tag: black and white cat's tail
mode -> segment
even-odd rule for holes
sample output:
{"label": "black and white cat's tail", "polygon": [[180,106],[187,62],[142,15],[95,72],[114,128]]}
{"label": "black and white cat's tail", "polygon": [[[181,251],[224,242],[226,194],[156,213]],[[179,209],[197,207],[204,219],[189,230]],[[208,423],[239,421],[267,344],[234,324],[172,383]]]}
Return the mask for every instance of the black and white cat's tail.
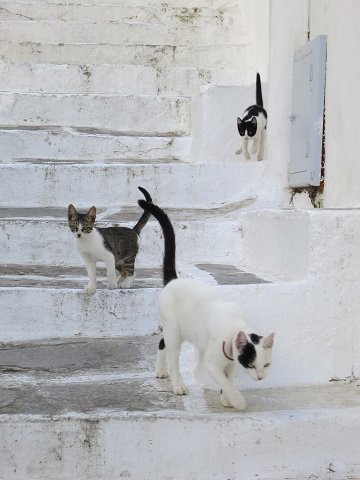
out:
{"label": "black and white cat's tail", "polygon": [[166,213],[160,208],[151,202],[148,202],[143,200],[139,200],[138,203],[140,207],[154,216],[158,221],[162,229],[164,237],[164,249],[163,272],[163,279],[164,285],[167,285],[170,281],[178,278],[177,276],[175,263],[176,255],[176,248],[175,233],[170,220]]}
{"label": "black and white cat's tail", "polygon": [[257,73],[256,82],[256,104],[259,106],[263,107],[263,102],[262,91],[260,75],[261,74]]}
{"label": "black and white cat's tail", "polygon": [[[139,236],[141,231],[148,221],[150,217],[150,213],[146,212],[145,210],[137,223],[133,228],[133,229]],[[152,199],[148,191],[142,187],[139,186],[138,188],[143,194],[147,202],[151,203]]]}

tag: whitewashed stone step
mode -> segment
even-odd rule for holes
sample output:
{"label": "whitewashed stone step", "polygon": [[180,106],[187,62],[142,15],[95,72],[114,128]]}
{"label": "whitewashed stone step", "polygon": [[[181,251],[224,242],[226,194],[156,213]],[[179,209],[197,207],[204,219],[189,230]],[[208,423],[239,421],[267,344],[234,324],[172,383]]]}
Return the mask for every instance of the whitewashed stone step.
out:
{"label": "whitewashed stone step", "polygon": [[21,43],[7,39],[0,42],[0,57],[7,61],[32,63],[75,64],[115,64],[148,65],[160,67],[178,67],[197,68],[226,67],[230,65],[241,72],[254,66],[248,62],[252,55],[251,44],[239,44],[218,45],[214,40],[207,46],[189,45],[147,45],[142,42],[138,45],[116,45],[101,43],[86,43],[76,44],[67,42],[63,43],[54,42],[38,43],[31,41]]}
{"label": "whitewashed stone step", "polygon": [[178,96],[192,96],[198,93],[201,85],[209,83],[235,85],[245,81],[245,74],[240,74],[238,70],[234,70],[230,68],[207,68],[203,69],[191,68],[169,68],[135,65],[70,65],[36,64],[4,62],[0,64],[1,90],[8,92],[82,93],[127,94]]}
{"label": "whitewashed stone step", "polygon": [[170,97],[130,95],[54,94],[41,93],[37,94],[0,93],[0,103],[2,107],[0,111],[0,126],[44,126],[81,127],[99,129],[105,133],[115,131],[123,134],[172,135],[184,135],[189,133],[191,108],[190,99],[186,97]]}
{"label": "whitewashed stone step", "polygon": [[128,136],[118,135],[114,132],[103,132],[96,130],[86,132],[78,129],[63,128],[29,127],[4,129],[4,126],[0,131],[1,150],[0,155],[0,163],[31,161],[37,162],[41,159],[57,161],[87,161],[95,163],[130,160],[135,158],[139,161],[150,162],[161,160],[177,159],[185,161],[190,161],[190,137],[176,137],[172,136],[164,137]]}
{"label": "whitewashed stone step", "polygon": [[[5,265],[0,267],[0,301],[3,313],[2,318],[1,341],[27,341],[36,339],[73,337],[74,336],[114,337],[134,335],[150,335],[158,332],[157,298],[162,287],[162,278],[161,267],[144,268],[139,266],[133,289],[108,290],[104,269],[98,268],[98,290],[89,297],[82,288],[88,283],[84,268],[70,268],[55,266],[43,266]],[[250,289],[257,289],[257,296],[266,296],[266,291],[273,286],[259,277],[245,273],[230,265],[208,264],[198,264],[198,266],[180,265],[179,270],[182,277],[187,276],[201,279],[212,285],[222,285],[234,297],[241,294],[241,288]]]}
{"label": "whitewashed stone step", "polygon": [[[11,209],[0,210],[0,256],[4,262],[22,265],[30,265],[35,264],[44,265],[83,266],[83,260],[76,250],[73,237],[67,224],[67,208],[52,211],[32,209],[28,212]],[[191,263],[207,261],[228,263],[241,257],[241,234],[236,218],[240,204],[235,204],[233,210],[219,209],[183,210],[166,209],[171,217],[177,236],[177,248],[178,258]],[[161,266],[163,256],[163,242],[161,230],[158,223],[151,218],[141,233],[139,252],[137,258],[137,266]],[[113,211],[107,215],[102,209],[98,209],[98,215],[97,226],[103,226],[120,225],[132,228],[140,217],[142,212],[139,207],[123,209],[120,214]]]}
{"label": "whitewashed stone step", "polygon": [[[156,480],[163,478],[174,480],[194,480],[207,480],[211,478],[237,478],[239,470],[246,479],[283,480],[301,480],[308,478],[344,480],[357,479],[360,473],[355,439],[360,433],[360,417],[359,382],[335,382],[325,385],[304,387],[268,388],[271,372],[267,379],[244,389],[243,376],[239,375],[237,382],[247,400],[247,410],[241,413],[221,407],[217,390],[201,388],[187,372],[190,366],[191,350],[182,357],[182,369],[186,368],[185,379],[190,388],[188,396],[176,396],[171,393],[168,380],[156,380],[153,376],[154,357],[159,336],[116,339],[72,339],[1,345],[0,356],[2,382],[0,393],[0,432],[3,442],[2,471],[8,480],[27,479],[30,468],[34,479],[42,475],[51,480],[97,479],[113,480],[114,475],[130,478]],[[164,450],[166,440],[166,460],[159,462]],[[205,449],[203,468],[198,468]]]}
{"label": "whitewashed stone step", "polygon": [[[197,278],[217,288],[227,299],[238,304],[243,316],[257,332],[264,335],[272,331],[276,332],[271,375],[266,382],[268,386],[305,385],[324,383],[340,379],[353,378],[358,374],[357,326],[348,322],[338,305],[333,302],[332,295],[327,295],[326,302],[316,304],[316,300],[324,294],[322,285],[318,281],[296,282],[264,282],[262,275],[252,275],[241,273],[237,268],[208,264],[203,265],[201,271],[199,266],[188,266],[183,264],[179,266],[181,277]],[[99,278],[98,289],[95,294],[88,297],[80,287],[86,283],[86,276],[77,277],[76,270],[61,272],[58,266],[46,275],[37,265],[32,276],[24,265],[20,267],[24,275],[5,275],[7,267],[3,265],[0,290],[1,318],[1,341],[29,341],[48,338],[81,337],[115,337],[132,335],[149,335],[158,331],[158,316],[157,301],[160,290],[159,268],[145,269],[139,267],[135,288],[127,289],[107,290],[105,278]],[[346,330],[338,326],[340,317],[347,326]],[[293,349],[300,341],[301,346],[294,357]],[[245,386],[253,386],[253,380],[244,381]],[[342,345],[340,349],[334,348],[335,342]],[[334,334],[341,328],[342,336]],[[321,358],[327,358],[326,362],[321,362]],[[314,318],[319,319],[315,326]]]}
{"label": "whitewashed stone step", "polygon": [[[81,5],[85,7],[91,5],[105,7],[111,6],[124,7],[148,7],[149,3],[145,0],[65,0],[16,0],[16,3],[26,6],[37,5],[56,6],[65,9],[68,7]],[[209,0],[167,0],[165,5],[163,0],[153,0],[152,5],[160,9],[166,9],[170,7],[185,8],[209,8]],[[224,7],[224,3],[223,0],[211,0],[211,4],[212,8],[220,9]],[[14,0],[1,0],[2,8],[10,9],[14,2]],[[238,0],[230,0],[226,5],[233,8],[235,7],[239,8],[239,4]]]}
{"label": "whitewashed stone step", "polygon": [[46,43],[50,40],[54,43],[85,43],[121,45],[173,45],[184,46],[195,45],[203,47],[213,44],[215,38],[218,45],[232,44],[243,45],[248,41],[247,35],[239,28],[230,29],[225,26],[213,25],[207,25],[206,28],[190,25],[181,24],[172,29],[166,24],[126,23],[118,24],[114,22],[95,23],[87,22],[62,22],[56,21],[0,21],[0,41],[25,42],[33,42]]}
{"label": "whitewashed stone step", "polygon": [[100,208],[108,208],[128,205],[135,206],[139,196],[138,185],[145,187],[160,205],[184,208],[203,208],[225,206],[229,203],[246,201],[246,206],[253,204],[256,199],[258,184],[263,174],[264,166],[262,162],[226,165],[216,164],[164,164],[160,165],[144,164],[94,164],[56,165],[56,163],[46,165],[22,164],[0,164],[0,207],[23,207],[25,202],[28,207],[63,207],[72,202],[82,208],[95,204]]}
{"label": "whitewashed stone step", "polygon": [[170,28],[179,26],[190,25],[205,27],[209,25],[227,25],[231,22],[234,28],[240,28],[233,21],[234,10],[231,17],[227,12],[228,8],[215,9],[208,6],[199,7],[195,6],[189,7],[170,5],[164,3],[160,5],[155,2],[136,6],[117,4],[97,5],[88,3],[83,5],[79,2],[62,4],[39,2],[15,2],[0,1],[0,20],[21,21],[36,21],[56,20],[60,22],[71,21],[94,23],[105,22],[115,22],[131,24],[141,23],[146,24],[165,24]]}

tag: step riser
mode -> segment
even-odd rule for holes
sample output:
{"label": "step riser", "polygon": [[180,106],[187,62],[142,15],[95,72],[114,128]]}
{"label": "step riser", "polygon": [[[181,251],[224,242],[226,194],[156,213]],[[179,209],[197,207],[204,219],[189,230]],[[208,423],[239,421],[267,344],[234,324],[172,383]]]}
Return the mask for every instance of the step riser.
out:
{"label": "step riser", "polygon": [[65,4],[60,5],[40,3],[26,4],[14,1],[10,4],[8,3],[0,2],[0,20],[5,21],[37,21],[56,20],[60,22],[84,22],[95,23],[106,22],[131,23],[136,23],[161,24],[173,27],[188,25],[206,27],[210,25],[215,25],[220,26],[229,24],[230,18],[223,11],[205,7],[201,8],[192,7],[186,8],[171,7],[165,6],[144,5],[140,7],[125,6],[119,5],[107,5],[105,9],[103,5],[78,5]]}
{"label": "step riser", "polygon": [[[150,5],[144,0],[66,0],[66,2],[63,0],[17,0],[17,3],[21,5],[36,5],[57,6],[58,8],[66,6],[77,6],[81,5],[85,7],[89,5],[100,6],[104,6],[133,7],[141,7],[145,8]],[[192,7],[204,8],[209,7],[209,0],[167,0],[165,4],[169,7],[186,8],[194,8]],[[211,0],[212,8],[217,9],[223,7],[223,0]],[[13,4],[13,0],[2,0],[0,3],[3,8],[9,9]],[[153,0],[152,5],[160,9],[164,8],[164,0]],[[229,8],[239,7],[237,0],[232,0],[226,3]]]}
{"label": "step riser", "polygon": [[50,65],[1,63],[0,68],[0,75],[3,80],[1,86],[1,91],[12,92],[40,92],[65,93],[101,93],[155,95],[192,96],[199,92],[200,85],[208,83],[215,83],[224,85],[240,83],[245,77],[238,72],[230,69],[190,69],[182,68],[178,69],[160,68],[131,65],[120,66],[114,65]]}
{"label": "step riser", "polygon": [[[75,247],[75,241],[66,222],[37,221],[0,221],[0,257],[4,259],[6,264],[32,265],[36,264],[49,265],[83,266],[84,262]],[[177,253],[178,259],[191,263],[200,263],[206,261],[213,263],[231,262],[239,258],[240,253],[241,233],[236,228],[235,222],[207,222],[174,222],[177,239]],[[139,253],[137,257],[137,266],[162,266],[163,248],[163,243],[161,231],[159,225],[154,222],[150,222],[141,233]],[[135,222],[125,226],[132,227]]]}
{"label": "step riser", "polygon": [[[199,480],[237,478],[252,479],[273,480],[315,478],[328,479],[358,478],[360,471],[357,461],[359,448],[354,441],[360,434],[359,410],[343,412],[337,410],[335,419],[325,412],[303,412],[253,413],[249,415],[223,414],[214,418],[180,415],[176,418],[148,415],[132,415],[106,418],[93,415],[89,418],[72,415],[53,419],[22,417],[15,420],[5,416],[0,425],[1,434],[4,444],[2,466],[4,479],[15,480],[46,478],[50,480],[58,480],[60,475],[68,480],[83,480],[125,478],[156,480],[163,478],[174,480]],[[331,465],[338,467],[338,473],[327,473]]]}
{"label": "step riser", "polygon": [[[97,337],[105,337],[151,335],[158,330],[158,320],[156,314],[156,301],[159,291],[158,289],[116,290],[99,290],[90,297],[86,296],[82,290],[36,289],[0,289],[0,302],[4,312],[8,312],[3,321],[1,341],[14,341],[27,338],[31,340],[43,338],[63,338],[81,335]],[[142,305],[141,311],[137,309]]]}
{"label": "step riser", "polygon": [[0,130],[0,139],[1,145],[0,162],[6,163],[20,161],[24,159],[38,159],[82,161],[87,161],[98,163],[108,160],[120,159],[136,159],[149,163],[153,160],[174,158],[186,161],[190,160],[190,139],[186,137],[134,137],[103,135],[88,135],[73,131],[66,131],[60,128],[56,131],[26,130]]}
{"label": "step riser", "polygon": [[[0,94],[1,109],[0,114],[0,124],[4,126],[38,126],[81,127],[129,133],[149,134],[184,135],[190,133],[190,100],[183,97],[174,99],[167,97],[135,96],[68,95],[42,94]],[[154,126],[154,116],[157,120]]]}
{"label": "step riser", "polygon": [[63,45],[46,43],[45,44],[28,42],[20,43],[5,41],[0,42],[0,55],[4,60],[29,63],[76,64],[115,64],[144,65],[162,67],[179,67],[194,68],[227,67],[237,68],[243,71],[253,67],[252,56],[252,50],[250,45],[218,45],[211,44],[207,47],[167,45],[137,45],[129,46],[102,44],[67,44]]}
{"label": "step riser", "polygon": [[202,29],[195,26],[180,26],[169,30],[168,25],[156,24],[123,24],[109,23],[53,22],[36,22],[0,21],[0,41],[8,41],[10,37],[12,42],[33,42],[46,43],[50,41],[54,43],[92,43],[96,44],[105,43],[116,45],[177,45],[182,46],[191,45],[206,46],[213,44],[215,37],[220,45],[229,44],[235,44],[240,47],[247,42],[247,36],[241,32],[241,28],[231,30],[222,26],[208,26]]}
{"label": "step riser", "polygon": [[88,208],[92,205],[109,208],[127,205],[134,206],[140,197],[137,187],[142,186],[147,189],[159,205],[186,208],[205,207],[209,205],[224,205],[225,200],[240,201],[254,198],[258,179],[263,170],[263,164],[257,165],[216,165],[142,165],[138,166],[114,165],[79,165],[73,166],[57,165],[0,165],[0,206],[24,207],[24,199],[31,199],[31,207],[67,207],[70,202],[79,208]]}
{"label": "step riser", "polygon": [[[314,282],[296,283],[218,286],[223,293],[224,297],[239,304],[243,316],[256,332],[265,335],[274,330],[276,337],[273,353],[272,367],[267,378],[260,384],[256,382],[256,387],[269,387],[293,385],[307,385],[325,383],[332,379],[347,378],[353,374],[354,364],[354,357],[353,353],[356,349],[358,334],[349,317],[345,317],[340,306],[324,296],[322,303],[315,303],[323,294],[323,289]],[[63,338],[81,335],[85,337],[113,337],[127,335],[144,335],[153,333],[157,329],[158,315],[156,300],[160,291],[156,288],[125,290],[114,290],[100,289],[88,299],[82,290],[58,289],[0,288],[0,299],[4,312],[9,312],[3,322],[2,333],[2,341],[28,341],[46,338]],[[254,388],[254,381],[242,375],[242,385],[246,388]],[[294,345],[300,344],[302,348],[297,348],[294,356]],[[342,319],[341,329],[338,320],[340,315]],[[318,368],[312,368],[315,362]],[[314,326],[314,318],[318,319]]]}

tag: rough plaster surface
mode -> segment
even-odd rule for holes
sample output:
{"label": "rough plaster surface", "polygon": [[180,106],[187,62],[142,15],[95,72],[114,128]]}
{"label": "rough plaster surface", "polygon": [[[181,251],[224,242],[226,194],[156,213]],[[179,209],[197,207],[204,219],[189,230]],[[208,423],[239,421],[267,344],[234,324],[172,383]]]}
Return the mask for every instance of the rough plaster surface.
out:
{"label": "rough plaster surface", "polygon": [[[348,383],[336,382],[324,387],[245,390],[249,408],[243,414],[220,406],[218,392],[195,385],[191,375],[186,375],[191,390],[187,397],[176,397],[169,390],[168,380],[154,380],[152,370],[158,337],[136,338],[132,337],[119,340],[69,340],[1,345],[0,362],[3,380],[0,392],[0,429],[3,440],[1,465],[2,475],[9,479],[37,479],[42,475],[50,480],[62,477],[69,479],[113,479],[115,474],[122,478],[151,479],[181,479],[236,478],[240,469],[245,478],[284,479],[329,479],[351,479],[360,473],[357,458],[357,446],[353,439],[360,432],[358,382]],[[164,449],[166,443],[166,455],[159,463],[157,454]],[[186,354],[182,361],[186,369]],[[35,445],[36,457],[31,454]]]}
{"label": "rough plaster surface", "polygon": [[[31,202],[31,207],[66,207],[70,203],[85,209],[94,204],[100,208],[109,208],[127,205],[137,205],[137,200],[142,197],[138,190],[139,185],[145,187],[150,193],[154,200],[164,207],[200,208],[221,207],[233,202],[256,199],[257,179],[262,176],[263,165],[257,165],[255,170],[251,164],[226,165],[162,164],[70,164],[59,164],[55,162],[42,164],[0,164],[0,182],[2,186],[0,206],[24,207],[24,198],[26,203]],[[238,182],[234,182],[234,178],[238,178]]]}
{"label": "rough plaster surface", "polygon": [[105,133],[115,131],[121,134],[170,135],[184,135],[189,132],[190,124],[190,100],[182,96],[177,98],[152,96],[82,94],[77,95],[73,94],[1,93],[0,98],[0,124],[6,126],[39,126],[72,127],[85,129],[93,129]]}

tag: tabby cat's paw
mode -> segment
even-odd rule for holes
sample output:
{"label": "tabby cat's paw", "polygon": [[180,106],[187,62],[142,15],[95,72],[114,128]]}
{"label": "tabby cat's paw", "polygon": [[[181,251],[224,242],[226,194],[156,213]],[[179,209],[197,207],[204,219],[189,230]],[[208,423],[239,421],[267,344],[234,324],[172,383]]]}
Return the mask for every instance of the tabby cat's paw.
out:
{"label": "tabby cat's paw", "polygon": [[85,293],[85,294],[90,295],[94,293],[95,293],[96,289],[96,285],[88,284],[87,284],[84,289]]}
{"label": "tabby cat's paw", "polygon": [[120,288],[131,288],[131,287],[133,283],[134,278],[131,276],[130,276],[123,279],[121,279],[119,283]]}

